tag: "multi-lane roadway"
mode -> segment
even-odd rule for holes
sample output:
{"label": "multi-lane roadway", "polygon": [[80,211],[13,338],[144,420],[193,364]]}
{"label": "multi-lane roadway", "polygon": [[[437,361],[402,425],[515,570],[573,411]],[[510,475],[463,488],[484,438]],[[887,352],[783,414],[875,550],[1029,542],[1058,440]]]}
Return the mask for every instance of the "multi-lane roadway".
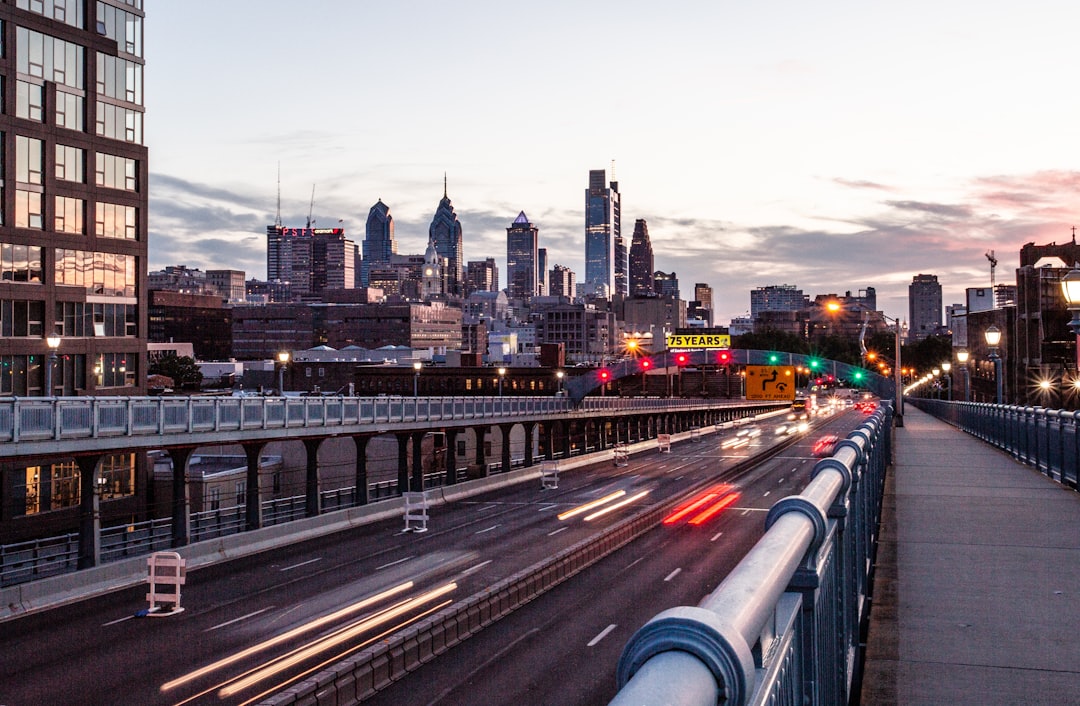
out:
{"label": "multi-lane roadway", "polygon": [[803,488],[813,465],[812,442],[826,432],[845,434],[862,420],[850,413],[820,420],[772,458],[735,477],[731,469],[740,461],[787,436],[774,433],[784,415],[757,422],[758,437],[728,429],[674,446],[670,455],[652,451],[632,456],[628,465],[600,464],[561,474],[558,489],[542,489],[532,482],[432,509],[427,533],[404,532],[402,520],[386,521],[192,572],[184,588],[181,614],[156,617],[136,617],[146,605],[145,588],[133,589],[0,624],[3,664],[0,670],[0,704],[75,703],[115,704],[252,703],[397,631],[597,533],[640,509],[696,491],[687,502],[699,503],[444,654],[374,697],[372,703],[417,704],[587,704],[607,702],[615,692],[615,667],[623,645],[636,628],[667,606],[695,604],[717,585],[762,533],[765,513],[776,500]]}

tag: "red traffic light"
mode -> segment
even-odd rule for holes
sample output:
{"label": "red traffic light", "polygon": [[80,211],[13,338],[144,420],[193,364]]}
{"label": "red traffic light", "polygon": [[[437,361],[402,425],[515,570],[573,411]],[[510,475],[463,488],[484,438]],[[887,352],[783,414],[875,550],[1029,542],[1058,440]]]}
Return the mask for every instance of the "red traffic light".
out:
{"label": "red traffic light", "polygon": [[611,376],[610,370],[603,369],[598,372],[599,377],[602,382],[606,382],[610,380]]}
{"label": "red traffic light", "polygon": [[718,353],[718,360],[720,364],[729,364],[732,357],[730,351],[723,350]]}
{"label": "red traffic light", "polygon": [[649,370],[652,366],[652,360],[647,358],[640,361],[640,366],[642,370]]}
{"label": "red traffic light", "polygon": [[675,356],[676,365],[681,366],[688,365],[690,358],[689,354],[685,353],[680,353]]}

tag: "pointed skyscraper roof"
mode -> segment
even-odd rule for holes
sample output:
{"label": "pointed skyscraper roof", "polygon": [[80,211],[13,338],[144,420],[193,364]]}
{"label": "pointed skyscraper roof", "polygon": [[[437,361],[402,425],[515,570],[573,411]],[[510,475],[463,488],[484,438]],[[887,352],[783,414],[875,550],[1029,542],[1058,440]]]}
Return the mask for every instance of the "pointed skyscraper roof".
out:
{"label": "pointed skyscraper roof", "polygon": [[513,222],[514,225],[525,225],[530,224],[527,217],[522,210],[518,216]]}

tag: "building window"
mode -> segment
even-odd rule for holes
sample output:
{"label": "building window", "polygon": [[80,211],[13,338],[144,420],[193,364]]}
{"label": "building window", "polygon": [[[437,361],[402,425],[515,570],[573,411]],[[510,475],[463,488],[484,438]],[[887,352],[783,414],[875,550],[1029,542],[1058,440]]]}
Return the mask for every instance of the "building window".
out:
{"label": "building window", "polygon": [[57,196],[55,200],[55,231],[60,233],[85,234],[84,219],[85,202],[81,199]]}
{"label": "building window", "polygon": [[136,240],[137,236],[136,207],[101,202],[97,202],[95,214],[95,234],[102,237]]}
{"label": "building window", "polygon": [[134,495],[135,487],[135,454],[113,454],[104,457],[101,462],[98,479],[98,489],[102,500],[126,497]]}
{"label": "building window", "polygon": [[42,197],[41,193],[17,189],[15,196],[16,205],[15,226],[20,228],[43,229]]}
{"label": "building window", "polygon": [[138,105],[142,105],[142,66],[121,58],[98,53],[97,58],[97,78],[96,87],[99,95]]}
{"label": "building window", "polygon": [[16,84],[17,88],[16,109],[16,117],[39,122],[43,122],[43,113],[44,93],[42,85],[26,82],[19,79]]}
{"label": "building window", "polygon": [[84,100],[83,96],[57,90],[56,95],[56,126],[81,132],[85,130],[84,109]]}
{"label": "building window", "polygon": [[136,160],[103,153],[96,153],[95,182],[97,186],[134,192],[137,191],[137,165]]}
{"label": "building window", "polygon": [[95,129],[98,136],[119,140],[135,144],[142,144],[142,113],[137,111],[98,101],[97,104]]}
{"label": "building window", "polygon": [[135,297],[136,274],[135,267],[136,257],[106,252],[94,252],[57,248],[55,252],[55,283],[61,285],[84,287],[90,293],[109,296],[128,297]]}
{"label": "building window", "polygon": [[51,467],[51,480],[50,487],[51,493],[49,509],[54,510],[78,506],[81,498],[80,487],[80,472],[77,464],[73,461],[54,463]]}
{"label": "building window", "polygon": [[0,243],[0,280],[7,282],[15,282],[42,283],[41,263],[42,259],[42,247],[4,243]]}
{"label": "building window", "polygon": [[96,387],[102,388],[117,387],[133,387],[135,383],[135,376],[134,361],[138,359],[134,353],[104,353],[98,355],[94,371],[96,382]]}
{"label": "building window", "polygon": [[80,29],[84,29],[84,0],[17,0],[16,4],[18,8],[29,11]]}
{"label": "building window", "polygon": [[39,185],[43,183],[43,142],[37,139],[16,135],[16,181],[25,184],[34,184]]}
{"label": "building window", "polygon": [[72,88],[83,89],[84,63],[85,50],[83,46],[68,42],[21,27],[17,27],[17,69],[19,73],[42,79]]}
{"label": "building window", "polygon": [[[119,50],[125,53],[141,57],[143,52],[142,45],[142,17],[102,2],[97,2],[96,19],[98,24],[104,31],[105,36],[116,41]],[[141,10],[141,0],[119,0],[124,4]]]}
{"label": "building window", "polygon": [[56,144],[56,175],[57,179],[78,183],[85,183],[85,150],[78,148]]}
{"label": "building window", "polygon": [[236,499],[235,504],[238,506],[242,506],[246,504],[246,481],[239,481],[235,483],[235,497]]}
{"label": "building window", "polygon": [[1,300],[0,305],[0,337],[29,337],[40,338],[44,333],[44,324],[43,319],[44,301],[8,300]]}

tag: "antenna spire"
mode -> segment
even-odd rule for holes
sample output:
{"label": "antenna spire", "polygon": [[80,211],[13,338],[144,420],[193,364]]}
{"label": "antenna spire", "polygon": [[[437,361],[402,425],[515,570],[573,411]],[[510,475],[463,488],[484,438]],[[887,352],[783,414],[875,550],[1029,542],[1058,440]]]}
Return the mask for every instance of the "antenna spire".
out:
{"label": "antenna spire", "polygon": [[309,211],[306,228],[310,229],[315,222],[313,218],[313,210],[315,191],[315,184],[313,184],[312,189],[311,201],[309,207]]}
{"label": "antenna spire", "polygon": [[447,181],[447,174],[444,170],[444,199],[448,198]]}
{"label": "antenna spire", "polygon": [[275,222],[275,226],[278,230],[282,228],[281,213],[281,200],[280,177],[280,162],[278,162],[277,169],[278,172],[277,177],[277,204]]}

